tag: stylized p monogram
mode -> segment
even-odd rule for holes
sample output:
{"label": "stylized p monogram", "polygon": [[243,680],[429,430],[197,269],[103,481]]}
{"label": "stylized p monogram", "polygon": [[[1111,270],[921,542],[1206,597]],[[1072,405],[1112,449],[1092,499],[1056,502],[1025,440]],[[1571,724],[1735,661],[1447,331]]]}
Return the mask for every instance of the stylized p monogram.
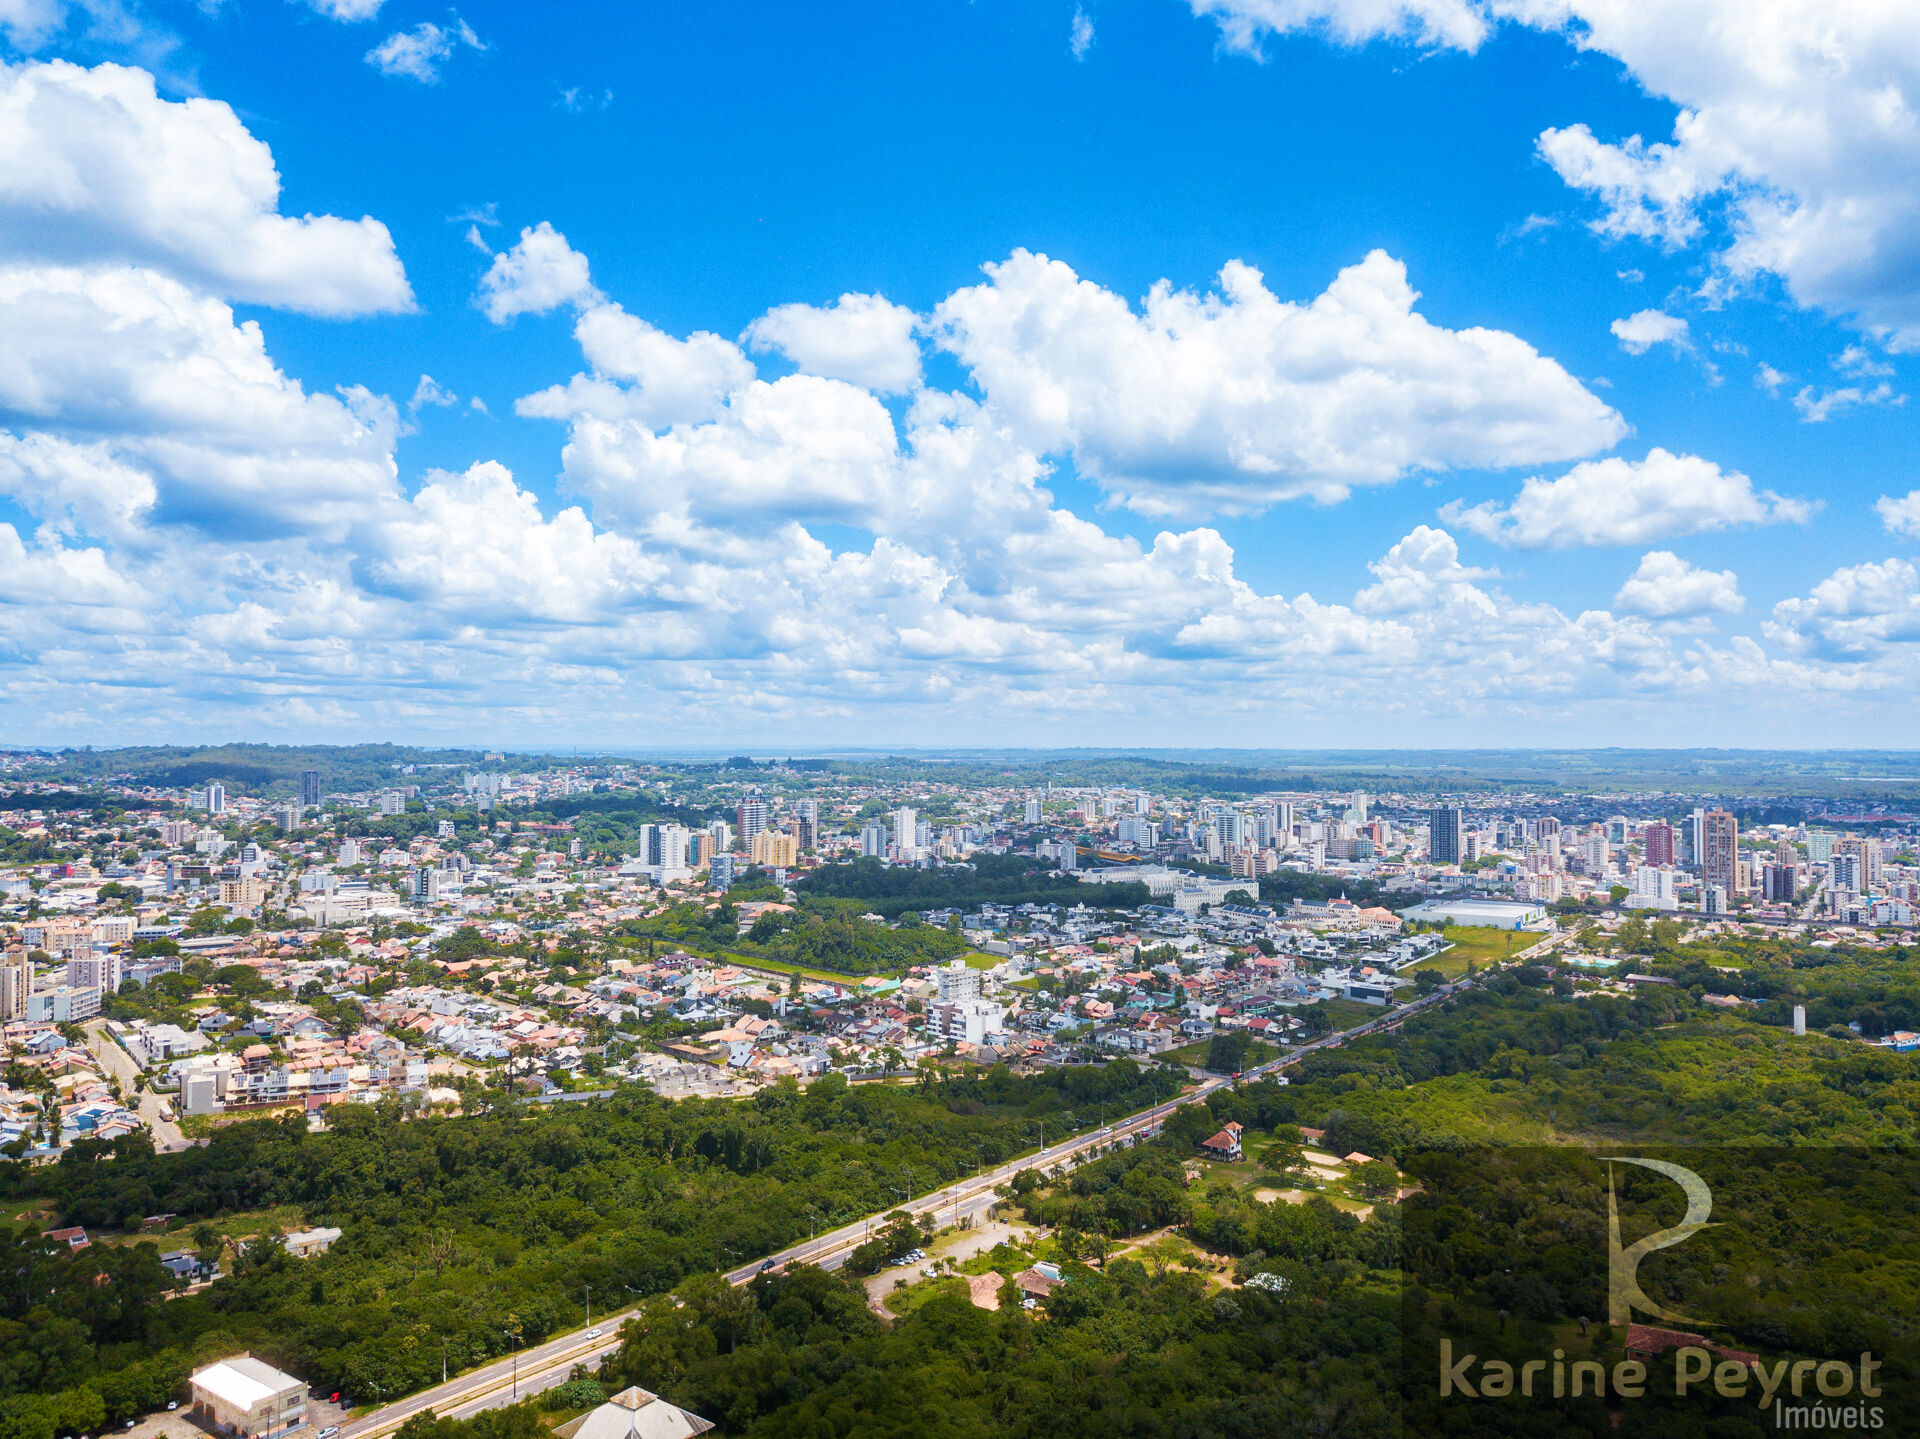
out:
{"label": "stylized p monogram", "polygon": [[[1635,1307],[1658,1318],[1684,1322],[1698,1322],[1654,1304],[1644,1293],[1637,1280],[1638,1263],[1648,1253],[1682,1243],[1707,1226],[1712,1204],[1710,1189],[1696,1173],[1678,1165],[1654,1159],[1614,1156],[1606,1158],[1609,1165],[1609,1325],[1629,1326]],[[1611,1164],[1630,1163],[1660,1173],[1680,1184],[1688,1204],[1681,1224],[1648,1235],[1623,1250]]]}

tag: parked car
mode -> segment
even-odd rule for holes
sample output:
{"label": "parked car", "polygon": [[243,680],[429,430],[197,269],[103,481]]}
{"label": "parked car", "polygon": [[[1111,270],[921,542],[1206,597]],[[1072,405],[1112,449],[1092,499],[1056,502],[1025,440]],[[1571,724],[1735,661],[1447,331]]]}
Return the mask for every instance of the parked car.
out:
{"label": "parked car", "polygon": [[331,1439],[340,1432],[340,1426],[329,1426],[320,1430],[317,1439]]}

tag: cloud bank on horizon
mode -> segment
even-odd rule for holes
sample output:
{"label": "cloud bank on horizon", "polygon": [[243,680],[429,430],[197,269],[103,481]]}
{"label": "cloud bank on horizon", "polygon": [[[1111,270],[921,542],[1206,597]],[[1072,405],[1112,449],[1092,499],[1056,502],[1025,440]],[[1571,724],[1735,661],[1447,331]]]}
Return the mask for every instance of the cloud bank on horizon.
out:
{"label": "cloud bank on horizon", "polygon": [[[1863,494],[1745,472],[1684,424],[1650,429],[1610,384],[1506,322],[1427,307],[1421,270],[1385,244],[1357,248],[1313,290],[1292,294],[1239,254],[1219,253],[1207,284],[1156,280],[1137,298],[1070,259],[1015,243],[919,304],[870,288],[778,300],[743,326],[689,324],[551,215],[455,217],[481,256],[458,288],[409,271],[419,238],[372,215],[316,213],[263,138],[268,120],[172,85],[144,65],[51,55],[82,21],[55,0],[0,1],[0,261],[0,736],[41,741],[155,734],[549,736],[625,741],[1175,741],[1557,739],[1724,731],[1720,715],[1847,715],[1892,741],[1920,682],[1920,477],[1869,477]],[[1680,109],[1670,138],[1605,133],[1578,119],[1539,132],[1536,149],[1599,245],[1691,255],[1698,283],[1597,328],[1591,352],[1628,365],[1679,364],[1711,391],[1740,347],[1714,340],[1717,313],[1768,287],[1792,323],[1832,323],[1852,338],[1818,376],[1756,366],[1756,391],[1815,425],[1872,412],[1904,423],[1898,358],[1920,346],[1919,149],[1920,20],[1870,6],[1680,4],[1656,10],[1595,0],[1189,0],[1235,66],[1291,43],[1409,46],[1471,62],[1510,26],[1564,35]],[[434,311],[525,357],[492,407],[432,380],[452,357],[426,357],[396,401],[365,375],[381,336]],[[366,62],[429,105],[459,64],[501,62],[459,17],[396,28]],[[1831,521],[1849,548],[1824,575],[1768,601],[1768,578],[1696,545],[1815,532]],[[531,473],[477,434],[449,464],[410,459],[423,429],[491,414],[552,459]],[[1331,512],[1353,521],[1312,585],[1289,581],[1288,527]],[[268,337],[322,324],[367,346],[365,365],[301,367]],[[1075,8],[1068,65],[1095,69],[1123,42]],[[382,20],[379,0],[313,0],[309,23]],[[1471,476],[1491,498],[1441,497]],[[1587,565],[1593,594],[1558,579]]]}

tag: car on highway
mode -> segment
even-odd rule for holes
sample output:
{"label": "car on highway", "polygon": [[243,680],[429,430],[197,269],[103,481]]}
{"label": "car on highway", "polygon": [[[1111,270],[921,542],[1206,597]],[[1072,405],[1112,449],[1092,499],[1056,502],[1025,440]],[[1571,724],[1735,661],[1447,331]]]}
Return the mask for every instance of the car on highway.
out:
{"label": "car on highway", "polygon": [[320,1430],[316,1439],[331,1439],[340,1432],[340,1426],[329,1426]]}
{"label": "car on highway", "polygon": [[603,1336],[603,1329],[596,1327],[588,1330],[585,1336],[589,1339],[597,1339]]}

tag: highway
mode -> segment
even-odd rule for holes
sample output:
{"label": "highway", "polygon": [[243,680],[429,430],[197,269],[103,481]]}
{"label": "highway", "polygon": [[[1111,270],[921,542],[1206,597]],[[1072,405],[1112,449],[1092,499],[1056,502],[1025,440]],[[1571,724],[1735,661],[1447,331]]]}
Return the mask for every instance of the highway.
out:
{"label": "highway", "polygon": [[466,1418],[563,1383],[577,1363],[592,1368],[620,1346],[619,1326],[633,1311],[627,1308],[596,1320],[592,1328],[561,1335],[455,1377],[448,1382],[383,1407],[341,1426],[338,1439],[378,1439],[397,1430],[410,1417],[430,1408],[440,1417]]}
{"label": "highway", "polygon": [[[1179,1106],[1197,1102],[1229,1086],[1283,1071],[1318,1051],[1398,1025],[1477,982],[1464,978],[1437,986],[1430,994],[1352,1029],[1322,1037],[1233,1078],[1222,1077],[1185,1087],[1172,1097],[1105,1127],[1065,1139],[856,1222],[841,1226],[729,1271],[725,1277],[736,1286],[748,1283],[762,1271],[804,1262],[833,1270],[891,1214],[901,1209],[915,1216],[932,1215],[936,1226],[947,1226],[964,1217],[979,1217],[998,1200],[995,1190],[1024,1168],[1052,1169],[1088,1153],[1156,1129]],[[373,1411],[341,1427],[338,1439],[379,1439],[394,1432],[409,1417],[429,1408],[442,1417],[466,1417],[563,1383],[577,1364],[591,1368],[620,1345],[619,1326],[634,1310],[611,1312],[590,1329],[557,1336],[508,1358],[497,1360],[432,1388]],[[1511,959],[1516,963],[1554,946],[1559,937],[1550,935]]]}

